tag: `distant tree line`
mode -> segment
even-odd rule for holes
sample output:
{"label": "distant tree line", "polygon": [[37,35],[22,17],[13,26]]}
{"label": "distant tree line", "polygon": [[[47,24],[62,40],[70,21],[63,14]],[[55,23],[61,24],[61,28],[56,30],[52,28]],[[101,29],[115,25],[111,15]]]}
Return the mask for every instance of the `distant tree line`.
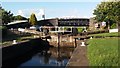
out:
{"label": "distant tree line", "polygon": [[12,12],[11,14],[11,11],[8,11],[4,9],[1,7],[0,8],[0,17],[2,20],[2,21],[1,25],[5,25],[13,21],[18,20],[28,20],[31,25],[37,25],[37,19],[34,13],[31,14],[30,18],[27,18],[20,15],[14,16]]}
{"label": "distant tree line", "polygon": [[2,19],[2,25],[5,25],[13,20],[13,13],[12,13],[9,11],[7,11],[1,7],[0,8],[0,16]]}
{"label": "distant tree line", "polygon": [[1,25],[5,25],[15,20],[28,20],[28,19],[20,15],[14,16],[12,12],[11,14],[11,11],[8,11],[4,9],[0,6],[0,17],[2,20],[1,24],[0,22]]}
{"label": "distant tree line", "polygon": [[13,19],[16,20],[29,20],[27,18],[20,15],[16,15],[18,16],[13,16]]}

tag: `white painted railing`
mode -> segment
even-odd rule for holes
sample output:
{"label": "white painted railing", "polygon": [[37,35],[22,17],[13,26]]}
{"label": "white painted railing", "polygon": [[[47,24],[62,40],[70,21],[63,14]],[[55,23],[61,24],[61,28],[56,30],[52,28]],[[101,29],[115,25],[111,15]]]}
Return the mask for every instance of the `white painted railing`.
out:
{"label": "white painted railing", "polygon": [[109,33],[116,32],[118,32],[118,29],[109,29]]}

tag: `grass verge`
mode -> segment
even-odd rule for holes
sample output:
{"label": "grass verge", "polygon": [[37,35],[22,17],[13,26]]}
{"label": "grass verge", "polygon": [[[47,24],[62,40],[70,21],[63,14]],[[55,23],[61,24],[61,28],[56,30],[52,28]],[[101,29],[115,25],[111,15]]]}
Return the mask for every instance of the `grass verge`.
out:
{"label": "grass verge", "polygon": [[91,36],[102,36],[106,37],[111,36],[119,36],[119,34],[120,32],[116,32],[114,33],[106,33],[94,34],[88,35]]}
{"label": "grass verge", "polygon": [[87,48],[88,53],[87,54],[89,61],[89,65],[92,66],[118,66],[118,61],[119,63],[118,56],[118,38],[108,38],[110,39],[106,38],[102,38],[104,39],[92,39],[88,40],[87,44],[88,43],[89,44]]}

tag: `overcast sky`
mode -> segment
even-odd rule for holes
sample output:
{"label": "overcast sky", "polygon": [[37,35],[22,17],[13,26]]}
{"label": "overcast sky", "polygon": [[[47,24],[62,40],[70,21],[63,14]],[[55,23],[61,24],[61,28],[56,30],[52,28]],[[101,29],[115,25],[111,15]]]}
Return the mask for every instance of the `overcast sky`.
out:
{"label": "overcast sky", "polygon": [[87,2],[8,2],[4,0],[4,2],[2,2],[2,7],[7,10],[9,10],[15,15],[21,15],[26,17],[30,17],[31,13],[35,13],[38,20],[42,19],[41,16],[43,14],[45,14],[46,18],[50,18],[63,17],[86,17],[88,18],[93,16],[93,14],[92,14],[94,9],[96,8],[97,4],[101,3],[99,2],[101,1],[89,2],[85,1]]}

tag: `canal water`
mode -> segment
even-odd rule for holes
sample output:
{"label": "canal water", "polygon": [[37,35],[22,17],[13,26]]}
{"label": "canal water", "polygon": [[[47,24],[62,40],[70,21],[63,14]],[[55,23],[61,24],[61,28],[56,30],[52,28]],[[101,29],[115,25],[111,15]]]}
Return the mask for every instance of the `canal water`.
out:
{"label": "canal water", "polygon": [[74,49],[75,48],[66,48],[68,47],[64,48],[66,47],[62,48],[58,48],[52,47],[52,48],[47,49],[49,50],[41,50],[39,51],[35,54],[28,60],[24,61],[23,63],[18,66],[18,68],[21,68],[25,66],[57,66],[57,67],[61,66],[65,67],[69,60],[71,56]]}

